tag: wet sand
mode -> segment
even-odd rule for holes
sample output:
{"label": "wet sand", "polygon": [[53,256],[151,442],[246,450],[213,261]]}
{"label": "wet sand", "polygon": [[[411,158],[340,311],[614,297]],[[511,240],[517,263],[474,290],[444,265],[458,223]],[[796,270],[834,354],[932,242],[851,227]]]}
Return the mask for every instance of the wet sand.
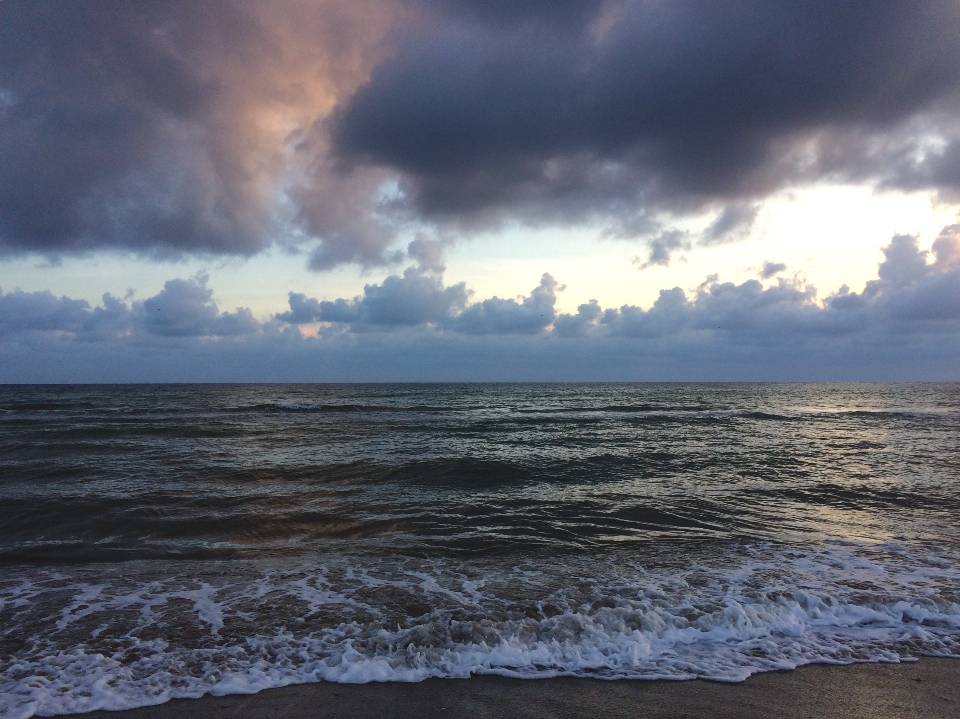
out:
{"label": "wet sand", "polygon": [[756,717],[837,719],[960,718],[960,660],[925,658],[915,663],[836,666],[814,665],[792,671],[758,674],[739,684],[692,681],[599,680],[566,678],[538,680],[520,680],[484,676],[463,680],[429,680],[414,684],[393,683],[352,685],[326,683],[299,685],[269,690],[256,694],[169,701],[162,705],[119,712],[94,712],[82,716],[94,719],[301,719],[324,718],[376,719],[543,718],[603,717],[656,718],[706,717],[751,719]]}

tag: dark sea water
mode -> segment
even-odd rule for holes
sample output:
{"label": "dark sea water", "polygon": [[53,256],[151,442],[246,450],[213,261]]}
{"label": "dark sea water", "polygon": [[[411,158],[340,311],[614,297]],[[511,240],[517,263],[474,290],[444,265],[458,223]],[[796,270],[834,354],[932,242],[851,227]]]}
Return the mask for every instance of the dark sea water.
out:
{"label": "dark sea water", "polygon": [[307,681],[404,681],[485,673],[524,677],[685,678],[743,679],[752,673],[815,662],[898,661],[924,655],[960,656],[960,385],[670,384],[258,385],[0,387],[0,716],[18,717],[139,706],[181,697],[242,692]]}

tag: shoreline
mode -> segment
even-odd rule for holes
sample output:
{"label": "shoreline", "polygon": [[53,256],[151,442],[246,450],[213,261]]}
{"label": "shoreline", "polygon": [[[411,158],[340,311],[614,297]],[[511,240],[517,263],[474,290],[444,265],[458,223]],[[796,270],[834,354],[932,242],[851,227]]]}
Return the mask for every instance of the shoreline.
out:
{"label": "shoreline", "polygon": [[689,717],[802,719],[812,717],[949,719],[960,715],[960,659],[923,657],[919,661],[898,664],[866,663],[843,665],[810,664],[793,670],[759,673],[738,684],[698,680],[605,680],[585,678],[517,679],[483,675],[465,679],[430,679],[417,683],[336,684],[327,682],[291,685],[248,695],[206,696],[196,699],[175,699],[159,705],[119,711],[96,711],[80,715],[89,719],[331,719],[335,717],[413,719],[440,719],[516,717],[571,719],[575,717],[673,718]]}

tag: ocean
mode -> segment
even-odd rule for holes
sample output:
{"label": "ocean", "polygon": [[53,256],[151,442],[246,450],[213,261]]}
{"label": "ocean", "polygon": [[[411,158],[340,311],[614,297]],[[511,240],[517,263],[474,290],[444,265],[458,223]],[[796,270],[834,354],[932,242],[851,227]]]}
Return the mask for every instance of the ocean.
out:
{"label": "ocean", "polygon": [[144,706],[177,697],[250,692],[294,683],[395,681],[491,674],[528,678],[580,675],[599,679],[692,678],[739,681],[751,674],[813,663],[898,662],[924,655],[960,657],[960,384],[380,384],[322,385],[0,386],[0,716],[22,717]]}

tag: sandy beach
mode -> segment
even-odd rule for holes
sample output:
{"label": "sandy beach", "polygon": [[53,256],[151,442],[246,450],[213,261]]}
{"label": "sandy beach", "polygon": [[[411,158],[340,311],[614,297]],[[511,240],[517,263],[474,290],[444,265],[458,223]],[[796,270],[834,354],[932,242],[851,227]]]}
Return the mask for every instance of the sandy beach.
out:
{"label": "sandy beach", "polygon": [[791,671],[759,674],[737,684],[696,681],[591,680],[570,678],[523,680],[484,676],[463,680],[430,680],[419,683],[381,683],[350,685],[327,683],[296,685],[255,694],[170,701],[161,705],[120,712],[94,712],[83,716],[93,719],[282,719],[350,717],[354,719],[439,719],[501,717],[549,718],[598,717],[702,717],[750,719],[764,717],[783,719],[818,717],[843,719],[948,718],[960,717],[960,660],[925,658],[915,663],[836,666],[814,665]]}

